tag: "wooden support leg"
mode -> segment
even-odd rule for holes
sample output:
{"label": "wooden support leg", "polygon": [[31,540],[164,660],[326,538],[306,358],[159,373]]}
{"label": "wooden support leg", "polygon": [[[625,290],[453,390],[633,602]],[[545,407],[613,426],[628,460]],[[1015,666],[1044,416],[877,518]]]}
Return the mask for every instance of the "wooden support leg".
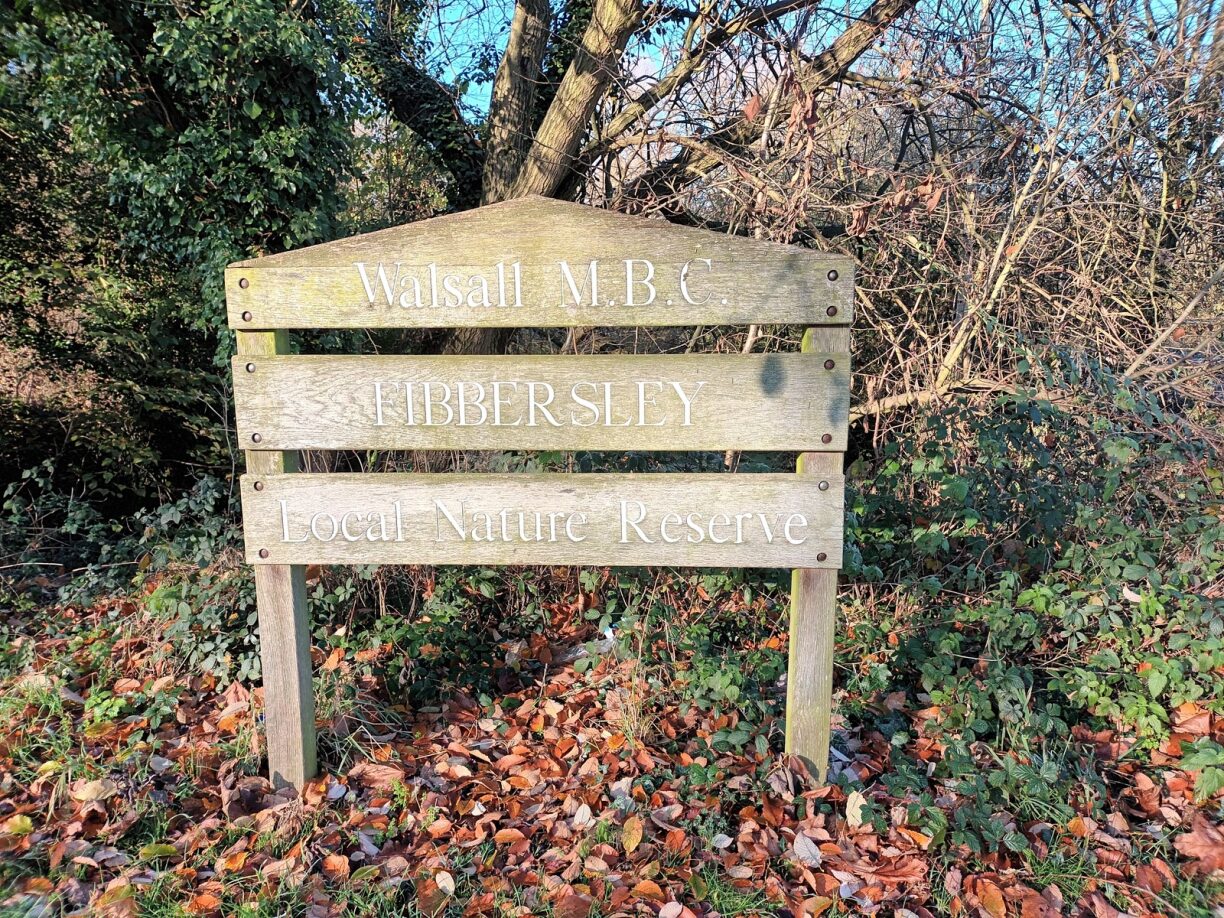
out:
{"label": "wooden support leg", "polygon": [[[829,759],[833,672],[837,603],[837,571],[829,569],[795,569],[792,574],[785,744],[786,751],[806,759],[821,782],[826,781]],[[849,352],[849,327],[809,328],[803,339],[802,351]],[[843,453],[801,453],[796,470],[799,475],[840,475],[843,470]]]}
{"label": "wooden support leg", "polygon": [[316,744],[308,617],[304,567],[297,565],[256,565],[255,572],[264,692],[264,707],[270,778],[275,787],[290,785],[299,789],[316,774]]}
{"label": "wooden support leg", "polygon": [[[305,781],[316,775],[316,743],[310,649],[310,635],[304,567],[299,565],[255,565],[255,577],[264,691],[266,741],[270,779],[276,787],[291,786],[301,789]],[[297,452],[246,450],[248,474],[276,474],[298,471],[299,459]],[[238,332],[238,353],[247,357],[288,353],[287,335],[283,332]]]}
{"label": "wooden support leg", "polygon": [[[795,569],[792,576],[786,718],[786,751],[800,756],[809,762],[821,782],[825,782],[829,757],[834,653],[837,601],[837,571],[826,569]],[[831,454],[804,454],[800,459],[800,474],[841,473],[841,453]]]}

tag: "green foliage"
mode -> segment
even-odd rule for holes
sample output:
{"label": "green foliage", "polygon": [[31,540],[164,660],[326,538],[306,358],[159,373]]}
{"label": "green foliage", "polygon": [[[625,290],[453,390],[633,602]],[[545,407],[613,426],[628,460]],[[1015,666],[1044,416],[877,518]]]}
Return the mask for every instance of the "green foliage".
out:
{"label": "green foliage", "polygon": [[222,326],[221,268],[236,257],[293,247],[327,237],[338,209],[338,180],[349,166],[350,131],[346,111],[353,97],[333,49],[339,35],[326,3],[301,15],[271,0],[211,3],[189,8],[67,1],[31,3],[10,35],[8,55],[18,63],[11,78],[23,81],[26,103],[45,127],[63,125],[75,153],[101,171],[128,253],[185,269],[203,296],[180,303],[182,317],[197,327],[215,330]]}
{"label": "green foliage", "polygon": [[[1217,671],[1224,662],[1224,604],[1202,590],[1224,572],[1224,525],[1216,458],[1165,432],[1169,421],[1158,404],[1117,386],[1103,370],[1074,371],[1062,365],[1063,382],[1080,397],[1058,406],[1031,393],[1002,396],[989,414],[956,404],[932,416],[913,440],[890,443],[880,466],[856,482],[851,517],[853,576],[893,595],[893,613],[873,616],[853,628],[853,689],[875,692],[906,687],[938,712],[929,729],[967,742],[986,739],[998,748],[1028,752],[1067,734],[1074,724],[1115,727],[1152,744],[1167,733],[1171,709],[1190,700],[1220,711]],[[1089,412],[1090,396],[1107,395],[1119,408],[1111,417]]]}
{"label": "green foliage", "polygon": [[231,401],[223,367],[233,341],[224,328],[222,270],[230,260],[313,243],[339,232],[343,192],[352,173],[354,90],[336,53],[355,21],[351,4],[326,0],[299,8],[266,0],[184,6],[60,0],[33,0],[0,9],[0,46],[7,64],[0,74],[0,215],[7,229],[0,241],[0,358],[25,380],[26,391],[0,399],[0,485],[7,489],[0,542],[5,558],[27,562],[108,563],[109,552],[88,550],[120,535],[118,519],[181,494],[206,470],[229,469],[233,459],[226,431]]}

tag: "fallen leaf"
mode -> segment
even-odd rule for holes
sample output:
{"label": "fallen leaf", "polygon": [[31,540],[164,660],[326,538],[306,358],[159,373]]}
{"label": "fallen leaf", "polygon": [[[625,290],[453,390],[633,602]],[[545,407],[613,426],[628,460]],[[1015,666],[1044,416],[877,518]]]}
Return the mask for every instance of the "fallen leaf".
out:
{"label": "fallen leaf", "polygon": [[1081,902],[1085,901],[1090,909],[1092,914],[1096,918],[1120,918],[1122,913],[1108,902],[1100,892],[1092,892]]}
{"label": "fallen leaf", "polygon": [[833,905],[833,899],[825,896],[817,896],[806,900],[802,906],[802,915],[814,918],[821,915]]}
{"label": "fallen leaf", "polygon": [[1204,873],[1224,869],[1224,831],[1219,827],[1211,824],[1201,816],[1197,816],[1190,831],[1178,835],[1173,842],[1175,849],[1185,857],[1195,862],[1191,866]]}
{"label": "fallen leaf", "polygon": [[349,858],[340,854],[329,854],[322,861],[322,871],[325,877],[334,882],[342,882],[350,876],[351,864]]}
{"label": "fallen leaf", "polygon": [[186,905],[186,910],[189,914],[206,916],[221,913],[222,900],[217,896],[207,893],[200,893],[192,898]]}
{"label": "fallen leaf", "polygon": [[590,914],[593,900],[588,896],[575,893],[568,893],[552,903],[552,910],[555,918],[587,918]]}
{"label": "fallen leaf", "polygon": [[388,792],[397,784],[402,782],[406,775],[405,771],[398,766],[382,764],[371,762],[361,762],[348,772],[348,776],[368,788],[379,791]]}
{"label": "fallen leaf", "polygon": [[81,802],[100,801],[115,795],[118,791],[117,785],[109,777],[90,781],[76,783],[69,792],[73,799]]}
{"label": "fallen leaf", "polygon": [[626,854],[632,854],[641,843],[644,832],[644,825],[640,817],[632,815],[625,822],[622,831],[622,843]]}
{"label": "fallen leaf", "polygon": [[1060,912],[1056,909],[1037,891],[1027,887],[1018,887],[1008,891],[1009,896],[1013,894],[1020,899],[1020,912],[1021,918],[1058,918]]}
{"label": "fallen leaf", "polygon": [[633,895],[643,898],[651,899],[658,902],[663,902],[667,898],[661,887],[652,880],[641,880],[633,887],[632,891]]}
{"label": "fallen leaf", "polygon": [[1006,918],[1007,911],[1006,904],[1002,891],[998,885],[991,881],[983,878],[977,878],[974,885],[974,890],[984,910],[993,918]]}
{"label": "fallen leaf", "polygon": [[168,858],[177,856],[179,852],[173,845],[162,843],[153,843],[143,846],[139,851],[139,859],[147,861]]}
{"label": "fallen leaf", "polygon": [[11,816],[3,825],[4,832],[11,835],[19,836],[30,835],[33,831],[33,823],[30,817],[22,814]]}
{"label": "fallen leaf", "polygon": [[847,824],[853,828],[861,827],[863,823],[863,812],[867,802],[865,796],[860,792],[856,790],[849,793],[846,802],[846,814]]}
{"label": "fallen leaf", "polygon": [[441,914],[446,908],[450,897],[444,892],[440,888],[433,878],[425,878],[416,883],[416,903],[421,913],[431,918]]}
{"label": "fallen leaf", "polygon": [[794,838],[793,849],[796,860],[803,865],[810,867],[820,867],[823,858],[818,843],[806,834],[800,833]]}

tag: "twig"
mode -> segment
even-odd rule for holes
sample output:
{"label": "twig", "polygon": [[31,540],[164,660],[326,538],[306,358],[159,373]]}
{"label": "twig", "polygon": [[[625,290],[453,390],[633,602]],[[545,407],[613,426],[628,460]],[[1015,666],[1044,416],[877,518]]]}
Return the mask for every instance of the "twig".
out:
{"label": "twig", "polygon": [[1190,315],[1202,301],[1210,289],[1224,277],[1224,264],[1221,264],[1173,322],[1136,358],[1123,374],[1123,378],[1129,380],[1135,372],[1168,338]]}

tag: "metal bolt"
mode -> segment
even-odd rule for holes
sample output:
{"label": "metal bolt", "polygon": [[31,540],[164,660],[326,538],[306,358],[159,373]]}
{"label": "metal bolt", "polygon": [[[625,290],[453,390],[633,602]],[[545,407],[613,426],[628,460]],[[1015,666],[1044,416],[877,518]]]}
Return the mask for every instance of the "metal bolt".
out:
{"label": "metal bolt", "polygon": [[265,549],[260,549],[258,554],[260,558],[264,559],[268,558],[270,553],[268,549],[264,548]]}
{"label": "metal bolt", "polygon": [[257,491],[263,491],[265,487],[264,482],[258,481],[254,483],[254,489]]}
{"label": "metal bolt", "polygon": [[[828,433],[821,435],[821,442],[828,445],[832,440],[832,435]],[[253,436],[258,440],[258,434]]]}
{"label": "metal bolt", "polygon": [[256,368],[254,363],[247,363],[245,366],[246,372],[250,373],[254,373]]}
{"label": "metal bolt", "polygon": [[832,317],[837,315],[838,310],[836,306],[831,306],[827,308],[826,313],[828,316]]}
{"label": "metal bolt", "polygon": [[827,558],[827,554],[824,552],[819,552],[817,555],[817,562],[824,562]]}
{"label": "metal bolt", "polygon": [[[249,287],[249,280],[244,277],[239,279],[239,288],[245,289]],[[831,272],[834,274],[836,272]]]}
{"label": "metal bolt", "polygon": [[[829,487],[829,482],[821,480],[818,485],[818,489],[821,491],[827,491]],[[261,486],[258,483],[256,486],[258,488]]]}
{"label": "metal bolt", "polygon": [[[834,369],[835,365],[835,361],[831,359],[824,361],[824,367],[826,370],[830,370]],[[253,365],[248,365],[249,371],[253,371]]]}
{"label": "metal bolt", "polygon": [[834,282],[838,280],[839,275],[836,269],[828,270],[827,277],[830,282]]}
{"label": "metal bolt", "polygon": [[252,321],[253,317],[251,311],[244,311],[241,316],[243,321],[248,322]]}
{"label": "metal bolt", "polygon": [[260,433],[253,433],[251,438],[254,443],[259,443],[262,441],[262,437]]}

